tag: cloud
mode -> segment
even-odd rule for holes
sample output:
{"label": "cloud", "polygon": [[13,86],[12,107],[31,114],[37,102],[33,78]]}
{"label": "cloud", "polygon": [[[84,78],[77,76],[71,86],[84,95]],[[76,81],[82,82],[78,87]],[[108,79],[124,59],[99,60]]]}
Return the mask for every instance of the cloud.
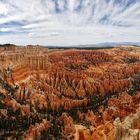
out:
{"label": "cloud", "polygon": [[8,13],[8,9],[7,8],[5,4],[4,6],[4,4],[0,2],[0,15],[6,15]]}
{"label": "cloud", "polygon": [[11,30],[8,28],[2,28],[1,27],[0,32],[7,32]]}
{"label": "cloud", "polygon": [[21,44],[31,44],[56,45],[68,45],[96,43],[109,42],[140,42],[139,38],[140,36],[140,0],[78,0],[17,0],[19,1],[11,0],[0,0],[0,43],[7,43],[7,39],[10,43],[10,39],[12,35],[12,43]]}

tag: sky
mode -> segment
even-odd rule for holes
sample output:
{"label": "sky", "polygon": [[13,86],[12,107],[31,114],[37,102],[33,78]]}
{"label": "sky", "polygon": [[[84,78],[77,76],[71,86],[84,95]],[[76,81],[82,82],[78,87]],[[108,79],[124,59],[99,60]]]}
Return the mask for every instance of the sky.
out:
{"label": "sky", "polygon": [[20,45],[34,44],[47,45],[54,45],[63,46],[91,44],[103,43],[108,42],[136,42],[140,43],[140,0],[0,0],[0,44],[10,43]]}

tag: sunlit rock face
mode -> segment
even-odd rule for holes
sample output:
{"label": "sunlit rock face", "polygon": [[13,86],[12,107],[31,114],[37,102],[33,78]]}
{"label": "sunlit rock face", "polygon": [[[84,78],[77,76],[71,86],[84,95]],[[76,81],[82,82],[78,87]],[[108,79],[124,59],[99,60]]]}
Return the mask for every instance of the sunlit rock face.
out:
{"label": "sunlit rock face", "polygon": [[132,140],[136,140],[134,139],[139,140],[140,138],[139,134],[140,135],[139,123],[140,117],[140,107],[135,114],[130,114],[129,116],[125,117],[126,118],[122,121],[121,122],[119,118],[118,118],[114,121],[114,125],[116,129],[116,139],[127,140],[127,139]]}
{"label": "sunlit rock face", "polygon": [[140,132],[140,114],[139,110],[140,98],[140,51],[139,47],[133,46],[120,46],[112,48],[90,50],[86,49],[50,49],[39,46],[17,46],[8,44],[0,47],[0,126],[0,137],[7,139],[10,138],[27,139],[56,139],[93,140],[139,140]]}

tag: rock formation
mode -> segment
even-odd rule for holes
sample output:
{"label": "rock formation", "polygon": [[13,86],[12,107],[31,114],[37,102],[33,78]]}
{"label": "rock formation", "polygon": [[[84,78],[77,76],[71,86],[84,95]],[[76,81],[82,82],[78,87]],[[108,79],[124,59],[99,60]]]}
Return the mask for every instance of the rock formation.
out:
{"label": "rock formation", "polygon": [[90,140],[121,140],[134,139],[139,140],[140,132],[140,115],[139,111],[140,97],[140,49],[133,46],[134,52],[128,47],[116,47],[109,49],[88,50],[84,49],[83,50],[77,49],[50,49],[39,46],[16,46],[11,44],[0,45],[0,133],[0,138],[7,139],[11,138],[20,139],[45,139],[46,137],[49,139],[63,139]]}

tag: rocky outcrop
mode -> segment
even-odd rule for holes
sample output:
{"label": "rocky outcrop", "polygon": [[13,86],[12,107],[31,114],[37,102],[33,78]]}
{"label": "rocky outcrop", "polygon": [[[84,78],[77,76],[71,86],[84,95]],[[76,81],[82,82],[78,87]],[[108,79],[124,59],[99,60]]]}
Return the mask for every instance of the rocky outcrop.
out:
{"label": "rocky outcrop", "polygon": [[140,115],[140,107],[135,114],[130,114],[129,116],[125,117],[126,118],[122,121],[118,118],[114,121],[115,131],[115,136],[116,138],[114,139],[119,140],[139,140],[140,138],[140,130],[138,126],[139,125]]}
{"label": "rocky outcrop", "polygon": [[39,46],[17,46],[11,45],[0,47],[0,128],[5,131],[2,137],[7,138],[7,128],[12,133],[14,132],[16,136],[21,140],[24,136],[28,139],[43,139],[47,137],[50,139],[73,139],[74,137],[78,140],[113,140],[117,139],[121,140],[130,139],[139,139],[139,131],[140,127],[139,122],[139,114],[137,110],[139,108],[140,94],[139,82],[140,80],[140,70],[139,51],[134,53],[127,50],[122,50],[119,48],[95,50],[61,49],[49,49]]}

